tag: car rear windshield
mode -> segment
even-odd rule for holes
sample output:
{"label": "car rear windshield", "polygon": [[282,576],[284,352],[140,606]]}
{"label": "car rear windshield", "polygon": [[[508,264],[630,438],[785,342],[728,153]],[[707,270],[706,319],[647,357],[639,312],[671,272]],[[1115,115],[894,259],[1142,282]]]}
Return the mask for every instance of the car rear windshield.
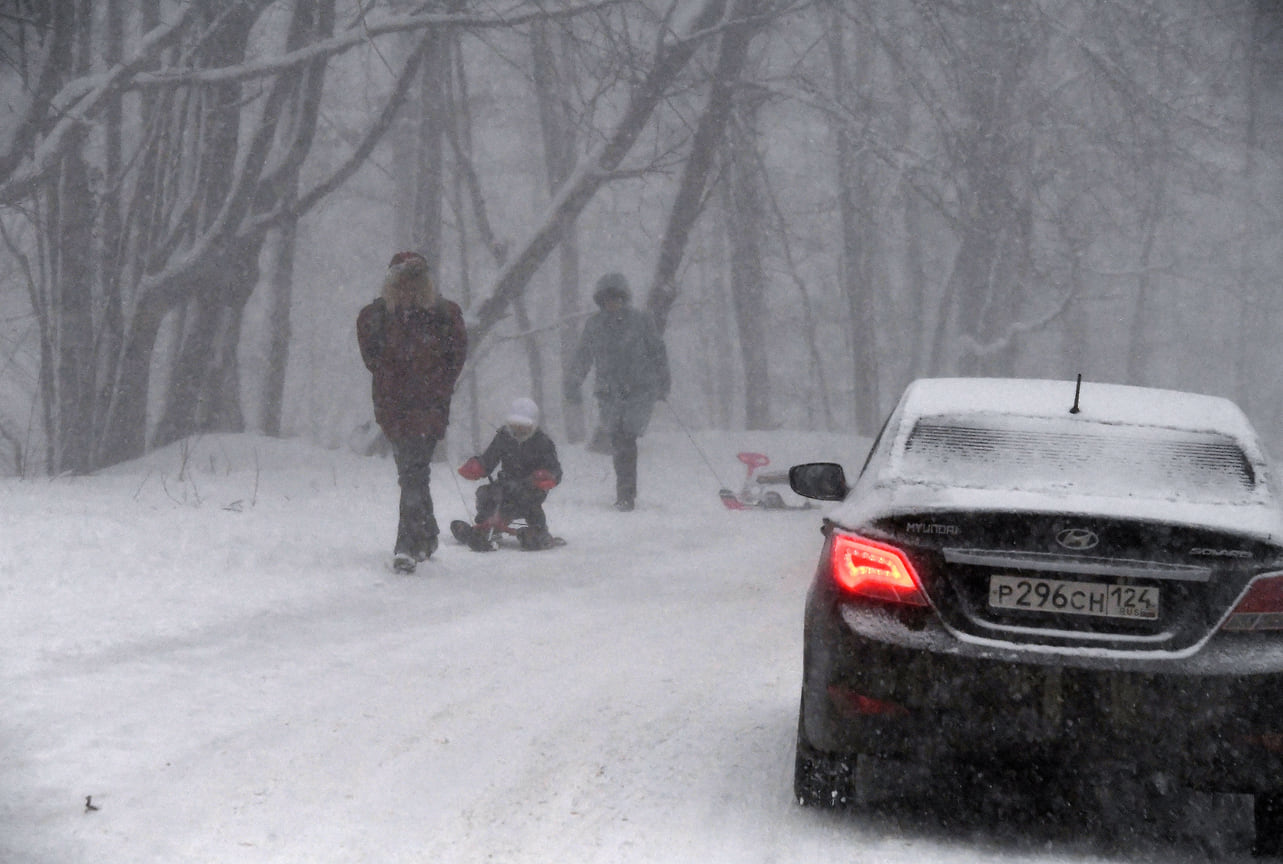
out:
{"label": "car rear windshield", "polygon": [[1247,501],[1255,491],[1256,479],[1251,463],[1235,439],[1222,433],[1041,417],[996,415],[928,416],[918,418],[905,441],[896,473],[903,481],[971,488],[1074,492],[1080,494],[1222,502]]}

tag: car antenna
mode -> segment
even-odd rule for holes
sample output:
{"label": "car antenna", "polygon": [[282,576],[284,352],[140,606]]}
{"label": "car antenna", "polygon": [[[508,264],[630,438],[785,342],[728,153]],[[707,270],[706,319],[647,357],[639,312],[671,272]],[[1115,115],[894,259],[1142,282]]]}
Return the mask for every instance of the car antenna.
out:
{"label": "car antenna", "polygon": [[1080,372],[1077,376],[1075,391],[1074,401],[1069,413],[1074,414],[1080,413],[1079,399],[1082,381],[1082,375]]}

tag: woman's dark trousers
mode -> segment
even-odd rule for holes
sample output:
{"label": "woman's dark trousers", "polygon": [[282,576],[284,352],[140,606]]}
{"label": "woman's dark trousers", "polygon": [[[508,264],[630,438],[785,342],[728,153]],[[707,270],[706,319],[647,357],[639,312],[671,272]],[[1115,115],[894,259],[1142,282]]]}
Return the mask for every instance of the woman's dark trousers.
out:
{"label": "woman's dark trousers", "polygon": [[437,547],[438,525],[434,515],[429,486],[432,456],[437,442],[435,438],[423,436],[392,441],[394,459],[397,469],[400,492],[398,528],[394,554],[406,553],[420,561],[425,560]]}

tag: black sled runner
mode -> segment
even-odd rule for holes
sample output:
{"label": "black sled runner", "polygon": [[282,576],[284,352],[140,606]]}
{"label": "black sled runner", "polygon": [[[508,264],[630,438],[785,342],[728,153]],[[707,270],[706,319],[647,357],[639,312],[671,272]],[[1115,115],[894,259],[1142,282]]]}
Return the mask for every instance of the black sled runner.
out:
{"label": "black sled runner", "polygon": [[494,551],[500,548],[502,539],[508,537],[515,538],[519,547],[524,551],[538,551],[566,544],[564,539],[522,524],[520,520],[509,522],[496,516],[480,523],[472,524],[462,520],[453,520],[450,524],[451,533],[457,541],[475,551]]}

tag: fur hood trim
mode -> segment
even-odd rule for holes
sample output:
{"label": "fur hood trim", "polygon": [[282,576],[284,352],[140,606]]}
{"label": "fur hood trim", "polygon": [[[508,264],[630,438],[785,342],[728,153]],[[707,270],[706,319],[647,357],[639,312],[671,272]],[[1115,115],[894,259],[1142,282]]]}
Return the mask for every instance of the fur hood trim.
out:
{"label": "fur hood trim", "polygon": [[425,309],[430,309],[437,303],[438,294],[429,274],[426,260],[416,253],[399,253],[394,256],[385,276],[382,288],[382,297],[389,308],[397,308],[399,296],[404,296],[402,288],[410,287],[413,304]]}

